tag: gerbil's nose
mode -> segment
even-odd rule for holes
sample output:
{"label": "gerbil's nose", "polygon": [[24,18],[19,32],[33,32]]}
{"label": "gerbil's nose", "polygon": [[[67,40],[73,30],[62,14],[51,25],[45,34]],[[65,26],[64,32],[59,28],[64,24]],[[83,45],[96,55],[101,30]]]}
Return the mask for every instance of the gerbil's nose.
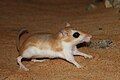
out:
{"label": "gerbil's nose", "polygon": [[86,37],[92,38],[92,35],[88,34],[86,34]]}
{"label": "gerbil's nose", "polygon": [[90,38],[92,38],[92,35],[89,35]]}

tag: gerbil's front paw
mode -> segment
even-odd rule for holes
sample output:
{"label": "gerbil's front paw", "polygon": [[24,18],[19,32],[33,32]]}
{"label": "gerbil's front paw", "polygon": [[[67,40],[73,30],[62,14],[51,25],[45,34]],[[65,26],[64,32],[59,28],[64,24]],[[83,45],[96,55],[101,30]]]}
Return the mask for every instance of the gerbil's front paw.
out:
{"label": "gerbil's front paw", "polygon": [[91,55],[87,55],[83,57],[91,59],[94,57]]}

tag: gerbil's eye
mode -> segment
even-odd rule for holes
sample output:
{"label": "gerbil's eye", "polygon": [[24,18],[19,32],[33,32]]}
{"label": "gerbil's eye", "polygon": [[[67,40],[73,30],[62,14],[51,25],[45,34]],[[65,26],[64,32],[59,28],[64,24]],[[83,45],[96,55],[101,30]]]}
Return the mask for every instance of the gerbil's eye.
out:
{"label": "gerbil's eye", "polygon": [[74,38],[77,38],[81,35],[77,32],[75,32],[73,35]]}

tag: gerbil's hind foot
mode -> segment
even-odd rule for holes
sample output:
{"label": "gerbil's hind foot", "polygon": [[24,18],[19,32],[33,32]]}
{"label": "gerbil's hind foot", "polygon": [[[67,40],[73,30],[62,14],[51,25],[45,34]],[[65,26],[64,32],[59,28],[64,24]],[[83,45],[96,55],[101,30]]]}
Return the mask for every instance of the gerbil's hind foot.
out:
{"label": "gerbil's hind foot", "polygon": [[26,68],[21,62],[21,61],[23,57],[21,56],[20,55],[17,59],[17,63],[19,64],[21,70],[22,69],[26,71],[28,71],[30,70]]}
{"label": "gerbil's hind foot", "polygon": [[30,61],[37,62],[42,62],[47,61],[45,59],[41,60],[33,59]]}

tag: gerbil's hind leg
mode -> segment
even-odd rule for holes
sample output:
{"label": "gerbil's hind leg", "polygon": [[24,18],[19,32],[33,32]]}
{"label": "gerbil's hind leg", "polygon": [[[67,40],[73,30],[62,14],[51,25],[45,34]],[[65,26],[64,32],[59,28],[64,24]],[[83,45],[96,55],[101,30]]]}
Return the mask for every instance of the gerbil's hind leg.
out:
{"label": "gerbil's hind leg", "polygon": [[30,61],[37,62],[42,62],[47,61],[45,59],[41,60],[33,59]]}
{"label": "gerbil's hind leg", "polygon": [[20,57],[17,57],[17,63],[19,64],[20,68],[20,69],[24,69],[25,71],[29,71],[29,69],[28,69],[23,65],[21,61],[23,57],[22,56],[18,56]]}

